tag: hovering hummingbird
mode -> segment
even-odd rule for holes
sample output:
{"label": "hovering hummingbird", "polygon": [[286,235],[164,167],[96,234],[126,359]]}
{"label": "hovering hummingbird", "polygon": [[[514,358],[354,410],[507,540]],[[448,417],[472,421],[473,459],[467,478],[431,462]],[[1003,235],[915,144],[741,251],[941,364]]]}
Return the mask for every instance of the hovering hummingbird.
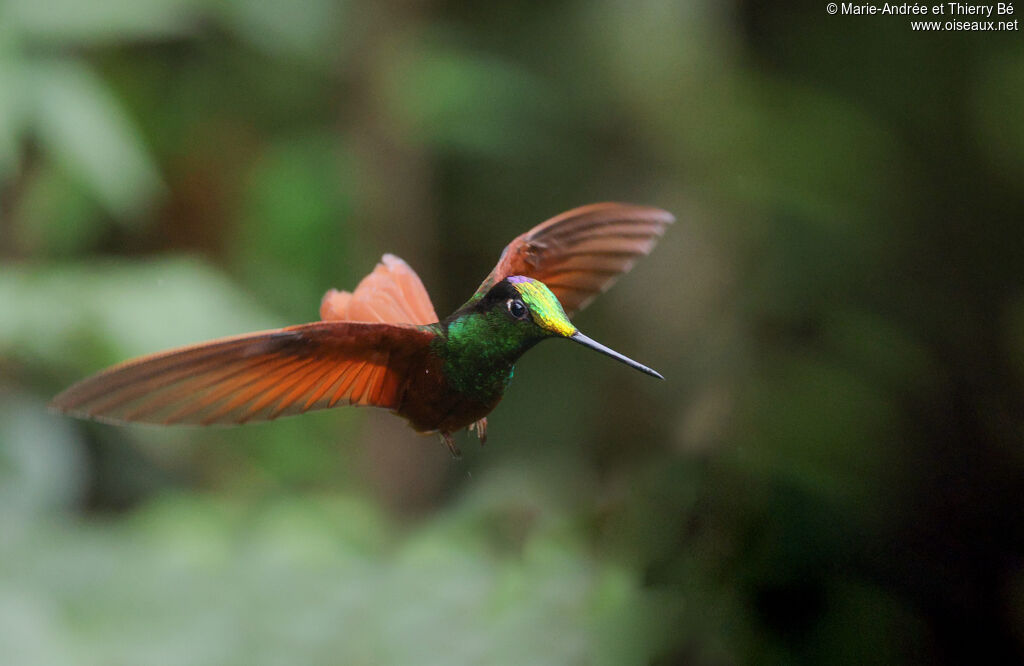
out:
{"label": "hovering hummingbird", "polygon": [[61,413],[113,423],[188,424],[240,424],[342,405],[382,407],[406,419],[415,431],[439,433],[453,456],[461,455],[451,434],[465,427],[475,429],[482,444],[486,439],[487,416],[503,397],[518,357],[545,338],[565,338],[600,352],[656,378],[661,374],[586,337],[569,320],[631,267],[636,259],[649,253],[674,216],[660,209],[616,203],[599,203],[573,209],[544,222],[513,240],[473,296],[446,319],[440,320],[418,275],[401,259],[388,253],[353,292],[329,290],[320,303],[321,321],[221,339],[146,356],[116,365],[77,383],[58,395],[50,405]]}

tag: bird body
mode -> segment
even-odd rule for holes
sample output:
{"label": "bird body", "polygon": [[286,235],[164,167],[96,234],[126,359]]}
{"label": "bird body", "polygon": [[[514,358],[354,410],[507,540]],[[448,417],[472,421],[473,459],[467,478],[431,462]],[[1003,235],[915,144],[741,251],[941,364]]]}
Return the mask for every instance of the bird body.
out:
{"label": "bird body", "polygon": [[486,436],[486,417],[501,400],[520,356],[545,338],[567,338],[615,358],[650,375],[661,375],[583,336],[569,318],[632,266],[634,259],[648,253],[673,218],[660,209],[620,204],[594,204],[569,211],[514,239],[503,252],[496,267],[467,302],[444,320],[440,321],[418,276],[403,260],[388,254],[353,292],[329,290],[321,303],[319,322],[212,341],[122,363],[75,384],[55,398],[51,406],[70,415],[118,423],[135,422],[162,424],[232,424],[269,419],[345,404],[386,408],[405,418],[416,432],[439,432],[453,454],[459,454],[451,433],[473,426],[482,442]]}

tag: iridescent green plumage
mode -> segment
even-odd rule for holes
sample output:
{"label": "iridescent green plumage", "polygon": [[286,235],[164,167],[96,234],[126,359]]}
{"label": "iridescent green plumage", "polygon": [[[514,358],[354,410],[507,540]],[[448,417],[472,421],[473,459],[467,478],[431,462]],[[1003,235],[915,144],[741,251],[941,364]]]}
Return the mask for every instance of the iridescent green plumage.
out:
{"label": "iridescent green plumage", "polygon": [[[554,294],[541,283],[527,278],[513,277],[479,297],[475,297],[457,311],[442,324],[442,332],[431,346],[443,358],[445,377],[457,390],[482,400],[490,400],[501,396],[511,379],[515,363],[521,355],[543,339],[556,336],[566,337],[576,332]],[[520,319],[509,317],[508,301],[520,300],[530,316]]]}

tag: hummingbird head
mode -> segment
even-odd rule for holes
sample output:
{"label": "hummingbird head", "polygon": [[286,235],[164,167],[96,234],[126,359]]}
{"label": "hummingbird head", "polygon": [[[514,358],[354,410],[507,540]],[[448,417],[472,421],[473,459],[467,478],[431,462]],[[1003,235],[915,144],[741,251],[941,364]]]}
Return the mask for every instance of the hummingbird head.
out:
{"label": "hummingbird head", "polygon": [[555,294],[540,281],[524,276],[510,276],[493,287],[485,296],[480,305],[493,317],[504,319],[504,323],[511,324],[531,345],[543,339],[554,337],[565,338],[607,355],[646,374],[664,379],[659,373],[585,336],[572,324]]}

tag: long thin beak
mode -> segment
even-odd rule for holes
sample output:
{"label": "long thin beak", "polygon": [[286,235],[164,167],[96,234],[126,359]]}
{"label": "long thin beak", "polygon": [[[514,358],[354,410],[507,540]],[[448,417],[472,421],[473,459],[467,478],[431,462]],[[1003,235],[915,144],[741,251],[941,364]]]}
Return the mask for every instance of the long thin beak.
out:
{"label": "long thin beak", "polygon": [[593,340],[578,331],[568,338],[584,346],[609,356],[639,371],[660,379],[665,379],[660,373],[629,358]]}

